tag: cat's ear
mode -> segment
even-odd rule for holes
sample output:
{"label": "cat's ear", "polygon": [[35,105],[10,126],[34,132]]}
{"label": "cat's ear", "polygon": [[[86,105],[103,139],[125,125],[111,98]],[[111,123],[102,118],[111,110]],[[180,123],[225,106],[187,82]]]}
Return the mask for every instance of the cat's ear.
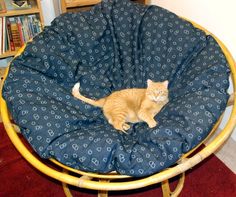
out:
{"label": "cat's ear", "polygon": [[148,87],[154,82],[152,80],[148,79],[147,81],[147,85]]}
{"label": "cat's ear", "polygon": [[168,88],[168,84],[169,84],[168,80],[167,80],[163,82],[163,85],[167,88]]}

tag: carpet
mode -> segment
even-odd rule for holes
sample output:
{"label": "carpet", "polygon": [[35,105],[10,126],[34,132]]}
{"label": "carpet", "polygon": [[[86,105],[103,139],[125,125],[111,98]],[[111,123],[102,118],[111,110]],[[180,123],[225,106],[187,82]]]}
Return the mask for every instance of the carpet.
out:
{"label": "carpet", "polygon": [[[61,197],[65,196],[60,182],[54,180],[43,174],[34,168],[26,161],[19,154],[10,141],[6,133],[2,124],[0,124],[0,178],[1,182],[0,187],[0,197],[37,197],[41,195],[45,197]],[[185,185],[179,197],[215,197],[236,196],[236,175],[221,162],[216,156],[212,155],[191,170],[188,171],[186,175]],[[144,197],[146,196],[151,197],[162,196],[160,184],[157,184],[152,186],[137,190],[116,192],[109,192],[109,196],[120,197]],[[96,191],[91,191],[79,188],[71,187],[72,194],[76,197],[94,197],[97,195]],[[173,188],[176,184],[176,180],[172,180],[171,185]]]}

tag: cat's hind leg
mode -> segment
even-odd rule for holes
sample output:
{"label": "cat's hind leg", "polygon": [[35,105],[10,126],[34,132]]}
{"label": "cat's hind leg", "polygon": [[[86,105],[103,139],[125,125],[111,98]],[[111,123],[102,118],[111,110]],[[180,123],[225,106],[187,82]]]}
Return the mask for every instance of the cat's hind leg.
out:
{"label": "cat's hind leg", "polygon": [[126,131],[131,127],[126,123],[124,122],[126,121],[115,120],[113,123],[114,128],[125,133],[126,133]]}
{"label": "cat's hind leg", "polygon": [[123,124],[123,129],[126,131],[130,129],[130,125],[126,123]]}
{"label": "cat's hind leg", "polygon": [[108,120],[109,124],[113,125],[114,128],[118,130],[126,133],[126,131],[130,128],[130,124],[129,126],[125,121],[126,121],[126,113],[122,112],[124,113],[114,114],[115,113],[110,114],[106,114],[106,116]]}

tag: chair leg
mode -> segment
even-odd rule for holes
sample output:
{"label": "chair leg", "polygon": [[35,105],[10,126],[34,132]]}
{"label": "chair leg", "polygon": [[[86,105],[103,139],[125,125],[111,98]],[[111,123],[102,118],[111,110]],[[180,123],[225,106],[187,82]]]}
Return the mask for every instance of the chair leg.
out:
{"label": "chair leg", "polygon": [[170,197],[171,196],[171,192],[169,184],[169,180],[166,180],[162,182],[161,185],[162,189],[163,197]]}
{"label": "chair leg", "polygon": [[99,189],[98,193],[98,197],[108,197],[108,191],[100,191]]}
{"label": "chair leg", "polygon": [[[66,197],[73,197],[72,192],[71,194],[69,187],[67,186],[69,185],[63,182],[62,183],[63,190],[64,192]],[[85,175],[84,175],[80,177],[82,179],[91,180],[92,178]],[[68,174],[68,170],[64,169],[62,170],[63,172],[64,173]]]}
{"label": "chair leg", "polygon": [[[98,193],[98,197],[108,197],[108,191],[106,190],[99,190]],[[99,182],[108,182],[111,180],[100,179]]]}
{"label": "chair leg", "polygon": [[[66,197],[73,197],[73,195],[72,195],[68,186],[66,183],[62,182],[62,185],[64,193]],[[65,169],[62,170],[62,171],[67,174],[68,174],[68,171]]]}
{"label": "chair leg", "polygon": [[62,182],[63,191],[64,191],[66,197],[73,197],[73,196],[70,191],[70,189],[69,189],[67,184]]}
{"label": "chair leg", "polygon": [[179,181],[174,191],[172,192],[170,189],[169,182],[170,181],[166,180],[161,183],[163,195],[163,197],[177,197],[179,195],[183,188],[185,179],[185,173],[182,173],[180,176]]}

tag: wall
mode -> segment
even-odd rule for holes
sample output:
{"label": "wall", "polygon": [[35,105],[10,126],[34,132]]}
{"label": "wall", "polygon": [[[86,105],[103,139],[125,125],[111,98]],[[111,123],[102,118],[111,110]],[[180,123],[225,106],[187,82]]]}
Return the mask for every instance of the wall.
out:
{"label": "wall", "polygon": [[[221,41],[223,41],[226,46],[232,54],[236,61],[236,27],[235,23],[236,15],[236,0],[224,0],[226,1],[220,0],[149,0],[149,4],[157,5],[165,8],[179,15],[190,19],[196,22],[202,26],[207,28],[211,32],[217,36]],[[228,117],[229,117],[231,109],[230,108],[226,110],[224,117],[220,126],[222,129],[226,123]],[[232,138],[236,141],[236,128],[232,134]],[[229,89],[230,94],[233,91],[232,82]]]}
{"label": "wall", "polygon": [[56,12],[54,6],[54,4],[57,2],[53,0],[41,0],[41,4],[44,18],[44,24],[45,26],[49,26],[54,18],[56,17]]}

